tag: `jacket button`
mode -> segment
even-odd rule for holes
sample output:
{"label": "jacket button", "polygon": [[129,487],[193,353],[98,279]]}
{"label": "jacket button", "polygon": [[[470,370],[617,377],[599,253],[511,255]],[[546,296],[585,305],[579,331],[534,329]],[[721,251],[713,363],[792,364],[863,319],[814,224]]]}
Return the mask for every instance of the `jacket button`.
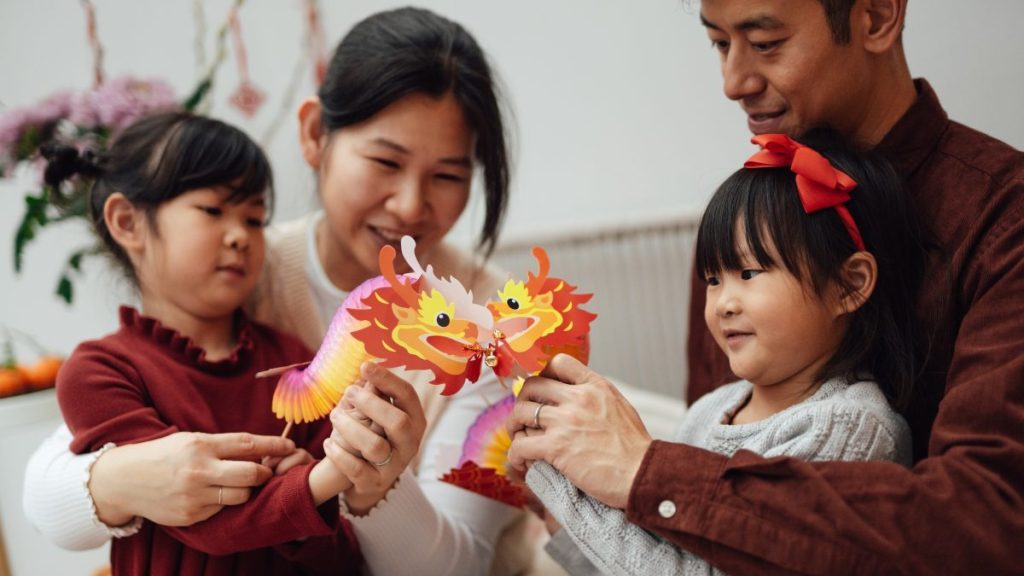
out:
{"label": "jacket button", "polygon": [[664,500],[659,504],[658,508],[658,512],[660,516],[666,519],[670,518],[674,516],[677,510],[676,505],[672,501],[668,500]]}

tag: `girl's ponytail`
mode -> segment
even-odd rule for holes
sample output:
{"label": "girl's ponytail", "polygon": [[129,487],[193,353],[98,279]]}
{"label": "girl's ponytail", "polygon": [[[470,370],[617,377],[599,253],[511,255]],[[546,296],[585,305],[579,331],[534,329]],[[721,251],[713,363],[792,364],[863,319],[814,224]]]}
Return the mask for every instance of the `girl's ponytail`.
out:
{"label": "girl's ponytail", "polygon": [[40,153],[46,159],[47,163],[44,173],[44,182],[51,190],[51,201],[56,207],[61,208],[65,206],[68,199],[63,194],[64,188],[63,184],[76,176],[91,180],[95,180],[103,174],[103,170],[98,163],[94,154],[90,151],[80,152],[76,147],[56,142],[50,142],[40,146]]}

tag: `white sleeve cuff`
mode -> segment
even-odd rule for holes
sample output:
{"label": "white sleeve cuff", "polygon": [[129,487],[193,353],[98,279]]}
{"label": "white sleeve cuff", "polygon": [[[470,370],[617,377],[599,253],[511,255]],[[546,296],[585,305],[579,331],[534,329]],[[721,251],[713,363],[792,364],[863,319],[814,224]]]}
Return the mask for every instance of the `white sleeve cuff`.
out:
{"label": "white sleeve cuff", "polygon": [[88,455],[92,458],[88,461],[84,483],[84,489],[87,497],[93,524],[100,526],[105,530],[110,537],[116,538],[129,537],[139,532],[144,519],[138,516],[134,516],[131,521],[123,525],[115,527],[111,527],[102,522],[98,516],[95,504],[88,487],[91,479],[91,470],[96,461],[105,453],[116,446],[113,442],[108,442],[99,450]]}
{"label": "white sleeve cuff", "polygon": [[59,547],[71,550],[84,550],[100,547],[113,537],[127,536],[136,533],[142,521],[137,519],[124,526],[111,529],[98,520],[88,487],[92,465],[106,449],[89,454],[77,455],[71,453],[68,448],[73,436],[63,424],[37,448],[26,466],[23,496],[23,509],[28,520],[50,541]]}

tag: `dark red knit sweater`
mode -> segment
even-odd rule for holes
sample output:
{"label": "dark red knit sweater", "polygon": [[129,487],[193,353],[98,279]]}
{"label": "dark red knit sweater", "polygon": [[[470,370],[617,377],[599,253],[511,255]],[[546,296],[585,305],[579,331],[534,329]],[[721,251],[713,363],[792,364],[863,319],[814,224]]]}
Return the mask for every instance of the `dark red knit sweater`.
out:
{"label": "dark red knit sweater", "polygon": [[[205,361],[205,352],[186,338],[125,306],[120,309],[121,330],[102,339],[81,343],[63,367],[58,378],[57,395],[65,419],[74,436],[71,451],[82,453],[97,450],[106,443],[129,444],[158,438],[179,431],[215,433],[245,431],[257,434],[280,434],[284,425],[270,411],[275,379],[254,379],[254,374],[261,370],[308,360],[313,356],[298,340],[239,316],[239,343],[229,358],[214,362]],[[169,528],[146,521],[137,535],[112,541],[111,558],[114,574],[195,575],[213,576],[251,574],[356,574],[361,560],[350,527],[340,519],[336,498],[315,508],[307,482],[311,464],[270,479],[245,505],[227,507],[206,521],[184,528]],[[322,443],[332,430],[328,418],[314,423],[294,426],[289,437],[317,458],[323,457]]]}

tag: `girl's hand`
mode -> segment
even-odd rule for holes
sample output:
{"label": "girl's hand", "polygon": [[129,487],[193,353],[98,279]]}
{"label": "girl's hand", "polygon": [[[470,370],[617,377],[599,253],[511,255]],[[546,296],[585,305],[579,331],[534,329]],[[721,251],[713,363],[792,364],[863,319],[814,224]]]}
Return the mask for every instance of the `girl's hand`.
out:
{"label": "girl's hand", "polygon": [[[425,416],[415,391],[409,383],[368,361],[361,366],[362,375],[369,386],[350,386],[346,391],[345,397],[353,409],[346,409],[340,404],[330,414],[334,431],[325,444],[325,451],[328,458],[354,485],[344,493],[349,511],[358,515],[364,514],[375,506],[385,495],[418,452],[426,426]],[[364,416],[381,428],[381,435],[373,431],[359,416]]]}
{"label": "girl's hand", "polygon": [[313,462],[315,460],[310,453],[303,449],[296,449],[294,452],[283,458],[279,458],[269,459],[269,462],[265,462],[266,465],[272,467],[275,475],[282,475],[290,469],[301,465]]}

